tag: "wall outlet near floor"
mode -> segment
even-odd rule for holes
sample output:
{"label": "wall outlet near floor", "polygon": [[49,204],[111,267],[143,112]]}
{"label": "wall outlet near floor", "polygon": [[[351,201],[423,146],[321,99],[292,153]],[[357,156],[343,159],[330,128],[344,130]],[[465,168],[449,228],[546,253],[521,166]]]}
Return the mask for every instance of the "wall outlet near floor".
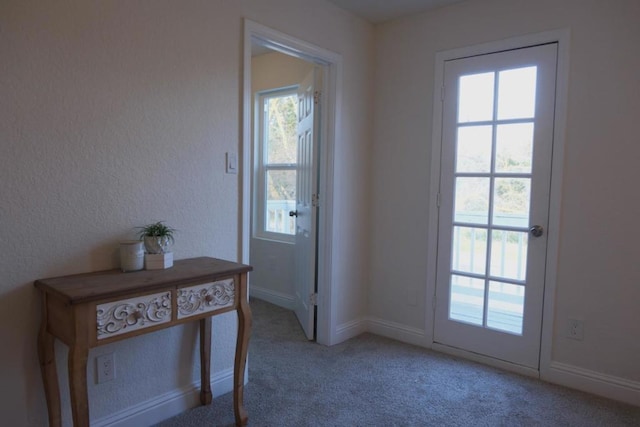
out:
{"label": "wall outlet near floor", "polygon": [[583,325],[583,321],[575,319],[568,319],[568,326],[567,337],[572,339],[579,340],[583,340],[583,332],[584,334]]}
{"label": "wall outlet near floor", "polygon": [[97,383],[100,384],[115,379],[115,358],[114,353],[109,353],[96,357],[97,377]]}

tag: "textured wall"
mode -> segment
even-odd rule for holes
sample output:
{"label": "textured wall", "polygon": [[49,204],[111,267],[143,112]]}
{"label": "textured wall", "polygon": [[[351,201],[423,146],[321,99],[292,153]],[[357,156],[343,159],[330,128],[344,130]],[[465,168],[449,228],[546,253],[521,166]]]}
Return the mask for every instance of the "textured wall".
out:
{"label": "textured wall", "polygon": [[[640,58],[638,54],[640,3],[634,0],[619,0],[614,2],[555,0],[535,1],[488,0],[463,2],[433,12],[396,21],[377,27],[376,97],[374,150],[373,161],[375,195],[373,203],[370,315],[414,328],[431,330],[432,311],[424,305],[427,276],[425,261],[427,255],[430,171],[435,52],[549,30],[569,28],[571,32],[568,107],[557,280],[556,305],[553,342],[553,360],[601,373],[639,382],[640,342],[635,331],[640,321],[637,305],[640,295],[637,241],[640,237],[636,221],[640,214],[640,203],[636,187],[640,179],[637,119],[640,108]],[[566,339],[567,318],[584,319],[584,341]],[[410,306],[406,300],[412,289],[419,293],[418,305]],[[399,211],[412,214],[399,217]]]}
{"label": "textured wall", "polygon": [[[364,227],[355,221],[367,204],[366,178],[367,162],[360,163],[369,143],[366,88],[371,79],[358,79],[372,59],[373,28],[327,3],[313,0],[205,1],[105,1],[63,0],[53,3],[34,0],[3,0],[0,4],[0,251],[0,343],[0,371],[2,379],[0,410],[4,424],[18,427],[46,425],[46,410],[36,355],[36,336],[39,319],[39,299],[31,283],[38,278],[117,267],[117,240],[132,237],[132,227],[163,219],[179,230],[174,250],[176,259],[205,255],[237,260],[239,252],[239,175],[224,174],[225,152],[240,152],[242,21],[244,16],[345,55],[343,105],[346,118],[339,131],[337,178],[349,183],[337,193],[336,208],[351,212],[337,238],[336,257],[342,261],[355,245],[354,272],[345,273],[338,262],[335,279],[345,299],[357,302],[343,307],[342,318],[361,316],[364,308],[354,296],[361,294],[367,269],[361,245]],[[197,353],[196,328],[187,325],[92,350],[89,377],[93,379],[93,356],[112,351],[116,353],[117,379],[99,386],[89,382],[91,418],[99,418],[191,383],[197,376],[189,366]],[[235,323],[233,314],[214,320],[214,373],[232,366]],[[60,365],[66,362],[64,345],[57,346]],[[68,401],[63,408],[65,423],[69,424]]]}
{"label": "textured wall", "polygon": [[[0,27],[2,31],[2,99],[0,103],[2,156],[0,162],[2,212],[0,225],[2,242],[0,311],[3,327],[2,340],[12,352],[3,351],[3,391],[14,390],[1,404],[1,413],[13,419],[10,425],[44,425],[45,412],[35,348],[39,301],[31,283],[36,278],[117,267],[117,240],[133,237],[132,227],[162,219],[177,228],[175,258],[205,255],[237,260],[238,175],[224,175],[224,152],[238,150],[238,107],[231,108],[219,100],[238,98],[238,40],[224,35],[240,33],[240,20],[225,19],[212,3],[138,2],[15,2],[2,2]],[[91,416],[97,418],[193,381],[190,365],[197,351],[195,328],[187,326],[92,350],[89,362]],[[93,385],[93,355],[109,351],[116,352],[117,379],[104,385]],[[233,337],[214,341],[215,372],[232,366]],[[228,316],[214,321],[221,329],[235,330],[235,320]],[[59,363],[64,367],[67,355],[63,344],[58,346]],[[65,419],[68,419],[67,393],[63,393]]]}

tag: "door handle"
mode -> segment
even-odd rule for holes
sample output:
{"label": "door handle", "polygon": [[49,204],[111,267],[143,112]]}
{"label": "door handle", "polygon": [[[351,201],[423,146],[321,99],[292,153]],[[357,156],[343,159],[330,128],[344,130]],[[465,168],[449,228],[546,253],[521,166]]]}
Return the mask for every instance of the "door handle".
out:
{"label": "door handle", "polygon": [[297,217],[298,215],[298,211],[296,210],[294,211],[289,211],[289,216],[292,217]]}
{"label": "door handle", "polygon": [[530,227],[529,231],[532,236],[537,238],[542,236],[544,232],[544,228],[542,226],[538,225],[535,225]]}

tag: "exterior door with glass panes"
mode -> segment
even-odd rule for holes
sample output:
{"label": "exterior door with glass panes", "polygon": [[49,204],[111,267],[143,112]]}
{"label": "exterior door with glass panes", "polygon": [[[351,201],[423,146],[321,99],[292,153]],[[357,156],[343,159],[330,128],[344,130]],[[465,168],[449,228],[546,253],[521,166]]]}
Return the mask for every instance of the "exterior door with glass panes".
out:
{"label": "exterior door with glass panes", "polygon": [[538,369],[544,287],[556,76],[557,44],[549,44],[447,61],[444,67],[444,82],[437,275],[434,342],[532,368]]}

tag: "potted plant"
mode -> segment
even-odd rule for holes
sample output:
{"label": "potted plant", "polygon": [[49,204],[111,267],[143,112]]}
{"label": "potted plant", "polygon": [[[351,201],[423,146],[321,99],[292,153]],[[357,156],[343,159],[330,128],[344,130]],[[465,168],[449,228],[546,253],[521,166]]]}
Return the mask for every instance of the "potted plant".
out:
{"label": "potted plant", "polygon": [[170,244],[174,244],[174,235],[175,229],[166,225],[162,220],[158,222],[146,225],[142,227],[138,227],[138,236],[140,240],[144,242],[145,250],[145,269],[162,269],[171,267],[173,264],[173,254],[168,249]]}

